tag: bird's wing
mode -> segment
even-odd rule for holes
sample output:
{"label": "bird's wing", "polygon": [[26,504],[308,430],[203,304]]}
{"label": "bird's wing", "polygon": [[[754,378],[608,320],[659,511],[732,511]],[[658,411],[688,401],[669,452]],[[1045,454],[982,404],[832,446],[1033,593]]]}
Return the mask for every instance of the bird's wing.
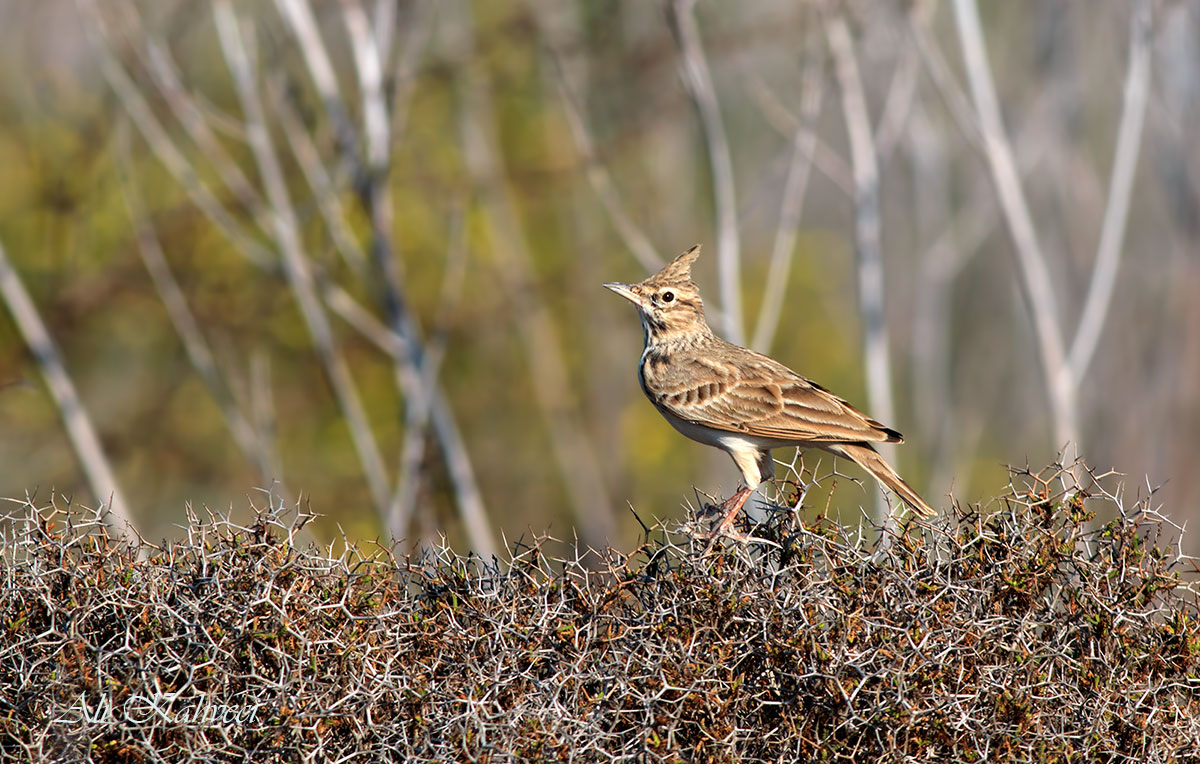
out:
{"label": "bird's wing", "polygon": [[727,358],[697,357],[686,363],[673,364],[672,372],[653,383],[647,378],[647,392],[660,408],[681,419],[714,429],[772,439],[821,443],[854,442],[902,442],[902,435],[868,417],[841,398],[765,356],[739,348],[742,352]]}

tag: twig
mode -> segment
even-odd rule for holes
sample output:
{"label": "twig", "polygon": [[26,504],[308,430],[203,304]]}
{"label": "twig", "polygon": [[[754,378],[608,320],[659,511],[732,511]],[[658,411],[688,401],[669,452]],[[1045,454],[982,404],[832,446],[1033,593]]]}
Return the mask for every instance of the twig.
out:
{"label": "twig", "polygon": [[0,295],[6,303],[18,330],[29,348],[53,398],[68,435],[93,492],[100,502],[107,504],[109,511],[103,515],[109,534],[116,539],[124,539],[130,531],[136,532],[129,505],[121,491],[115,474],[89,416],[64,365],[61,354],[23,283],[8,257],[2,242],[0,242]]}
{"label": "twig", "polygon": [[[97,45],[106,79],[155,155],[182,187],[196,206],[249,262],[274,275],[282,275],[275,254],[232,218],[198,178],[198,174],[171,140],[129,77],[119,66],[102,38],[97,37]],[[482,499],[466,450],[450,407],[439,392],[435,390],[432,414],[435,434],[452,482],[456,504],[474,550],[490,556],[495,550]],[[332,182],[322,166],[311,141],[301,142],[308,135],[293,131],[288,137],[307,178],[314,188],[322,213],[338,247],[349,259],[362,262],[361,250],[346,225],[339,228],[338,221],[344,221]],[[341,143],[354,150],[355,140],[339,99],[332,98],[331,117]],[[321,65],[319,54],[313,54],[318,62],[308,59],[318,81],[337,88],[331,69]],[[103,21],[93,0],[79,0],[81,7],[91,12],[97,23],[86,29],[104,31]],[[398,370],[412,365],[395,355],[390,355]],[[272,224],[264,213],[258,223],[264,230],[271,231]],[[366,314],[357,301],[342,290],[344,300]],[[245,139],[244,130],[234,129],[240,139]],[[420,380],[414,371],[410,378]]]}
{"label": "twig", "polygon": [[285,497],[289,496],[283,481],[282,462],[277,452],[271,445],[276,442],[277,424],[271,381],[269,352],[261,348],[253,351],[250,357],[250,372],[248,376],[248,394],[250,414],[253,429],[262,445],[262,449],[267,455],[270,464],[275,465],[277,478],[281,492]]}
{"label": "twig", "polygon": [[969,84],[983,136],[983,147],[1011,237],[1021,279],[1022,290],[1034,329],[1054,426],[1053,436],[1058,448],[1070,444],[1079,447],[1079,433],[1076,418],[1076,383],[1067,364],[1059,320],[1056,314],[1057,299],[1046,259],[1038,241],[1026,198],[1023,192],[1011,145],[1005,134],[983,38],[975,0],[954,0],[955,17]]}
{"label": "twig", "polygon": [[[913,408],[921,432],[938,434],[931,439],[936,443],[929,493],[937,495],[954,476],[952,461],[968,465],[971,451],[961,444],[974,445],[978,439],[969,436],[955,437],[955,431],[972,426],[981,431],[983,418],[961,420],[955,405],[946,405],[952,398],[950,360],[950,292],[958,275],[994,230],[1001,219],[995,195],[990,192],[990,180],[982,179],[988,185],[989,193],[969,193],[966,203],[938,233],[927,237],[931,242],[918,257],[918,276],[922,297],[914,303],[911,345],[913,362],[910,367]],[[935,127],[919,103],[908,133],[913,150],[919,208],[921,194],[944,184],[927,176],[923,168],[931,160],[924,155],[938,156],[947,146],[944,135],[923,135]],[[1027,127],[1015,136],[1015,145],[1030,147],[1018,156],[1018,170],[1023,180],[1043,163],[1048,147],[1046,141],[1027,140]],[[941,208],[950,204],[944,196],[935,202]],[[961,490],[965,480],[960,477],[954,484]]]}
{"label": "twig", "polygon": [[[389,186],[387,180],[390,167],[390,123],[382,96],[382,65],[359,0],[347,0],[343,5],[345,23],[351,40],[362,95],[366,140],[365,158],[359,151],[359,142],[336,84],[325,45],[317,30],[308,0],[277,0],[301,45],[311,76],[335,129],[342,158],[352,168],[355,188],[371,225],[370,257],[377,271],[376,287],[389,325],[402,336],[415,336],[415,327],[409,315],[391,242],[392,218]],[[414,389],[406,391],[409,395],[424,395],[425,391]],[[419,354],[419,344],[410,341],[410,350]],[[412,365],[420,367],[419,357],[415,357]]]}
{"label": "twig", "polygon": [[156,40],[146,35],[146,47],[148,68],[160,92],[176,117],[216,171],[219,177],[251,214],[252,219],[259,220],[263,215],[263,202],[257,191],[229,155],[208,124],[201,109],[195,104],[179,80],[178,72],[167,50]]}
{"label": "twig", "polygon": [[[954,463],[969,465],[969,459],[963,456],[971,454],[962,444],[975,444],[969,437],[955,435],[963,418],[953,402],[950,338],[952,323],[951,301],[955,279],[1000,221],[994,195],[990,193],[972,195],[972,202],[964,212],[955,214],[954,219],[919,258],[917,281],[922,295],[914,306],[911,346],[912,362],[909,366],[915,418],[930,444],[928,451],[932,465],[928,492],[934,496],[940,494],[954,477]],[[963,490],[962,481],[956,481],[955,488]],[[975,421],[984,421],[980,414]]]}
{"label": "twig", "polygon": [[967,96],[958,84],[940,47],[928,27],[929,19],[916,13],[909,15],[908,29],[912,37],[921,61],[929,74],[939,96],[962,133],[973,146],[982,152],[983,148],[982,130],[976,115],[972,109]]}
{"label": "twig", "polygon": [[985,198],[977,198],[947,226],[919,258],[918,282],[923,295],[915,307],[912,334],[914,408],[918,421],[930,423],[953,412],[953,407],[947,405],[950,376],[947,347],[950,333],[949,295],[954,279],[994,229],[1000,217],[989,193]]}
{"label": "twig", "polygon": [[[354,50],[367,127],[366,157],[362,159],[341,97],[325,71],[329,60],[324,44],[318,33],[307,0],[278,0],[304,50],[312,78],[340,137],[338,144],[343,159],[352,169],[356,192],[371,224],[370,258],[376,269],[375,288],[392,332],[406,339],[407,357],[393,357],[397,365],[395,374],[406,401],[406,434],[417,428],[423,433],[423,423],[431,408],[432,391],[423,386],[424,350],[417,321],[410,311],[403,288],[397,260],[391,241],[392,215],[388,175],[390,171],[390,126],[382,98],[381,79],[382,66],[361,7],[356,1],[344,5],[346,27]],[[394,526],[405,516],[392,498],[388,504],[387,518],[393,538],[402,536],[406,529]],[[406,435],[407,448],[416,448],[423,440],[423,436]],[[416,457],[406,450],[400,462],[406,464]],[[396,496],[403,496],[408,489],[398,486]],[[461,461],[467,459],[464,451],[453,458]],[[415,66],[415,57],[407,61],[406,66]],[[419,45],[419,35],[410,47]],[[412,89],[403,94],[406,100]]]}
{"label": "twig", "polygon": [[1094,270],[1075,338],[1071,345],[1067,364],[1069,381],[1076,383],[1083,378],[1092,359],[1108,314],[1121,255],[1133,184],[1140,148],[1150,80],[1149,47],[1151,28],[1149,0],[1135,0],[1130,25],[1130,47],[1121,118],[1116,141],[1108,201],[1103,221]]}
{"label": "twig", "polygon": [[[366,169],[374,179],[379,180],[378,174],[386,174],[390,157],[390,121],[383,94],[383,61],[365,11],[360,0],[342,0],[343,19],[349,39],[361,92]],[[386,184],[379,184],[384,187],[376,189],[377,195],[386,188]],[[390,205],[383,204],[382,208],[390,210]]]}
{"label": "twig", "polygon": [[717,255],[718,285],[726,339],[737,344],[743,344],[745,333],[741,299],[740,271],[741,261],[733,167],[730,150],[709,68],[694,15],[695,0],[672,0],[671,17],[680,49],[682,67],[689,93],[696,108],[709,157],[717,222]]}
{"label": "twig", "polygon": [[322,299],[332,312],[364,338],[383,352],[389,357],[408,355],[408,340],[381,323],[377,317],[342,287],[329,281],[321,281]]}
{"label": "twig", "polygon": [[[390,166],[390,139],[387,134],[393,125],[398,134],[402,129],[412,91],[412,73],[432,30],[431,24],[415,26],[400,57],[401,76],[409,84],[396,95],[391,125],[380,120],[383,108],[373,64],[363,52],[356,55],[365,112],[376,111],[374,137],[368,134],[366,162],[357,155],[356,143],[348,139],[340,141],[340,152],[353,171],[358,197],[371,222],[371,258],[377,273],[376,286],[390,330],[404,339],[405,355],[393,356],[396,380],[405,398],[405,439],[400,461],[401,478],[413,484],[397,484],[388,509],[389,530],[395,539],[406,535],[411,502],[415,501],[417,473],[411,468],[420,461],[427,419],[434,416],[434,427],[453,485],[458,508],[474,549],[481,554],[494,555],[495,548],[482,499],[468,456],[448,406],[436,389],[436,366],[427,370],[428,350],[423,344],[419,323],[410,310],[403,286],[397,258],[391,242],[392,220],[389,180]],[[311,14],[306,0],[281,0],[293,9],[297,38],[310,41],[321,49],[313,64],[319,70],[319,61],[327,58],[320,37],[308,32],[303,18]],[[371,52],[364,18],[352,12],[345,19],[353,45]],[[345,110],[335,90],[323,94],[330,118],[335,124],[345,120]]]}
{"label": "twig", "polygon": [[374,38],[373,43],[382,62],[390,61],[391,54],[391,47],[397,22],[397,15],[398,7],[397,0],[376,0],[374,12],[370,20],[369,27],[372,31]]}

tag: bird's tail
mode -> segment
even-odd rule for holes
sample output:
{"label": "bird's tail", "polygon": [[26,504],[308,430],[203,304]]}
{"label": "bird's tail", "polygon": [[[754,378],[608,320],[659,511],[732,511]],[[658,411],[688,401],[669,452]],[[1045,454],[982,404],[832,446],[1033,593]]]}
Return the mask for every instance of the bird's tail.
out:
{"label": "bird's tail", "polygon": [[909,486],[872,446],[866,443],[846,443],[824,446],[825,450],[835,455],[850,459],[869,473],[880,483],[894,492],[921,518],[931,518],[936,516],[936,512],[914,489]]}

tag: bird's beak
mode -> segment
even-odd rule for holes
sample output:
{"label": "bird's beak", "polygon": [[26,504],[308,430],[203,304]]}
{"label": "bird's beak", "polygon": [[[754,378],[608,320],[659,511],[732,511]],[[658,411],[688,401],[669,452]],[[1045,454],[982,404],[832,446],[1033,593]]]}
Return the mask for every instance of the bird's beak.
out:
{"label": "bird's beak", "polygon": [[633,290],[632,285],[616,282],[603,283],[603,286],[624,297],[640,307],[642,300],[638,293]]}

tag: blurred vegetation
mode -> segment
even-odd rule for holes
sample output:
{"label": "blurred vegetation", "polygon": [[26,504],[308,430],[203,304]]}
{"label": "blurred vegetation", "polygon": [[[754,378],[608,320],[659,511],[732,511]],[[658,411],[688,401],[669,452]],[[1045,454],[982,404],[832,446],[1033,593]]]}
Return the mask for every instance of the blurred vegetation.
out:
{"label": "blurred vegetation", "polygon": [[[606,514],[615,544],[631,546],[639,528],[625,503],[647,516],[672,516],[692,485],[713,494],[732,490],[737,475],[725,456],[681,439],[642,398],[634,375],[642,338],[633,311],[598,286],[646,274],[589,183],[589,171],[601,166],[660,259],[703,242],[698,278],[711,311],[718,310],[713,188],[703,134],[684,79],[670,2],[399,2],[384,87],[395,119],[382,186],[390,196],[389,236],[405,300],[427,335],[444,337],[446,352],[438,377],[462,434],[493,529],[515,539],[531,528],[567,538],[589,512]],[[247,139],[242,107],[209,2],[111,2],[94,21],[87,2],[15,0],[0,10],[0,238],[56,339],[146,537],[173,535],[186,506],[237,507],[281,477],[288,497],[320,513],[315,535],[387,536],[329,378],[283,277],[253,266],[163,165],[101,65],[110,56],[241,231],[278,258],[272,234],[186,131],[153,77],[146,46],[153,39],[169,53],[184,88],[262,200],[263,177]],[[823,100],[813,122],[818,148],[804,200],[772,355],[868,410],[855,268],[854,203],[844,186],[851,165],[838,85],[823,28],[831,17],[848,21],[876,131],[895,118],[893,145],[880,149],[883,252],[896,427],[908,436],[897,465],[934,504],[994,494],[1008,463],[1042,462],[1058,453],[1008,238],[984,164],[917,42],[926,39],[948,62],[950,81],[964,82],[952,10],[939,3],[756,3],[750,6],[701,2],[694,8],[734,162],[744,304],[751,329],[762,302],[802,98],[804,73],[814,66]],[[1185,130],[1197,118],[1199,17],[1189,2],[1153,3],[1151,96],[1118,286],[1095,361],[1080,386],[1081,450],[1093,464],[1118,465],[1136,485],[1147,475],[1182,523],[1200,504],[1200,479],[1191,464],[1200,440],[1200,339],[1197,183],[1200,155]],[[1128,49],[1130,9],[1025,2],[985,5],[983,22],[1004,113],[1048,258],[1064,325],[1073,327],[1084,301],[1102,219]],[[384,323],[379,274],[349,266],[278,120],[281,109],[294,110],[338,187],[336,198],[359,245],[368,250],[377,234],[299,43],[279,3],[233,3],[253,60],[305,254],[319,282],[340,286]],[[0,310],[0,497],[59,494],[94,503],[33,360],[6,312]],[[138,226],[152,229],[229,384],[277,449],[281,475],[266,474],[238,448],[188,357],[139,255]],[[330,318],[391,480],[396,481],[409,400],[397,385],[392,361],[342,320]],[[424,446],[410,537],[468,545],[447,468],[432,435]],[[352,126],[365,124],[354,52],[339,1],[311,3]],[[539,315],[550,320],[549,352],[562,361],[566,399],[541,399],[530,349]],[[473,167],[463,133],[493,125],[498,177]],[[443,288],[458,240],[466,253],[462,285],[448,316]],[[596,144],[594,166],[573,134],[563,81]],[[562,466],[556,416],[593,457]],[[597,470],[605,497],[572,494],[584,469]],[[870,502],[871,488],[838,496],[845,519]],[[125,188],[140,194],[146,214],[132,221]],[[520,239],[529,255],[528,272],[518,273]],[[370,18],[389,3],[362,2]],[[409,78],[398,61],[414,50]]]}

